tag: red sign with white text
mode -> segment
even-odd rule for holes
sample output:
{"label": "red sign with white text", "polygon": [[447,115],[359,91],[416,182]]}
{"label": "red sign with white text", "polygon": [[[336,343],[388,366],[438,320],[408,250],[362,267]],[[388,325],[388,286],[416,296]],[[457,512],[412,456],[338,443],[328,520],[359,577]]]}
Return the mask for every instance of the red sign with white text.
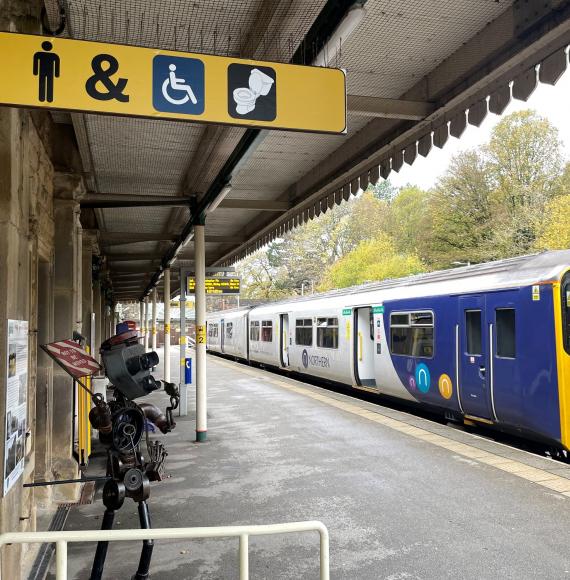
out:
{"label": "red sign with white text", "polygon": [[102,369],[101,365],[82,348],[78,343],[71,340],[64,340],[42,345],[42,349],[49,355],[74,378],[77,379],[94,374]]}

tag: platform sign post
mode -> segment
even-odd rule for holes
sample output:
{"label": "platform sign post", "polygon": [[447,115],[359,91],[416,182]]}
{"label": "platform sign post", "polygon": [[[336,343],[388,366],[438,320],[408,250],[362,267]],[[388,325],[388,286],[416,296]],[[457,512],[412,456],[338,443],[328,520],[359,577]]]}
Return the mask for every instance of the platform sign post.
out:
{"label": "platform sign post", "polygon": [[174,119],[194,122],[339,134],[346,132],[346,81],[344,71],[337,69],[252,60],[72,39],[0,32],[0,104],[8,105],[160,119]]}

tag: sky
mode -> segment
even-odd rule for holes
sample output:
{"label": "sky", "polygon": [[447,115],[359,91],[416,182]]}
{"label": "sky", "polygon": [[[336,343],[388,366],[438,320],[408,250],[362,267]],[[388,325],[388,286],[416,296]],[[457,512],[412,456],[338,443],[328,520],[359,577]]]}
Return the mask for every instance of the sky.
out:
{"label": "sky", "polygon": [[438,177],[444,173],[449,164],[451,157],[461,151],[474,148],[489,141],[492,128],[500,121],[503,116],[516,111],[526,109],[534,109],[541,115],[548,118],[554,126],[558,128],[560,137],[563,142],[566,159],[570,160],[570,117],[568,104],[570,99],[570,73],[566,72],[554,87],[540,83],[527,102],[518,101],[513,98],[501,117],[489,113],[479,128],[469,125],[459,140],[450,136],[443,150],[433,147],[427,158],[418,155],[413,165],[404,164],[399,173],[393,172],[389,175],[389,180],[394,186],[401,187],[409,183],[427,189],[435,185]]}

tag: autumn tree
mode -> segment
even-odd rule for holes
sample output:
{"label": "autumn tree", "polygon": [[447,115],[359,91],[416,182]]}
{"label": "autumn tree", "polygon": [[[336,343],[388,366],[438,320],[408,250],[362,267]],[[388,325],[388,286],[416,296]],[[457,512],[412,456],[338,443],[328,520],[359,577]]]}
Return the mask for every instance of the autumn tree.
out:
{"label": "autumn tree", "polygon": [[536,249],[543,250],[566,249],[570,249],[570,194],[566,194],[555,198],[548,203],[545,211],[541,231],[536,241]]}
{"label": "autumn tree", "polygon": [[425,271],[425,267],[416,255],[409,253],[402,253],[398,252],[392,239],[386,233],[381,233],[373,239],[361,242],[356,248],[330,267],[324,277],[319,289],[324,290],[346,287],[361,284],[365,282],[383,280],[389,278],[396,278]]}

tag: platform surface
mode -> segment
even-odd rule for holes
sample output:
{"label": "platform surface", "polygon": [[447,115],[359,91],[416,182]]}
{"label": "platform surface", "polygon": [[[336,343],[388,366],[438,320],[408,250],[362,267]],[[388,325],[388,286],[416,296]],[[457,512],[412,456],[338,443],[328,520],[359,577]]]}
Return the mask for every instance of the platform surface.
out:
{"label": "platform surface", "polygon": [[[331,578],[341,580],[487,579],[570,578],[568,535],[570,524],[570,469],[558,463],[404,413],[384,408],[283,377],[208,356],[209,420],[208,443],[194,444],[194,401],[190,399],[188,416],[179,419],[176,431],[164,437],[169,453],[168,470],[173,477],[152,487],[150,505],[153,527],[207,526],[321,520],[328,527],[331,538]],[[211,580],[238,578],[237,540],[164,541],[155,546],[152,568],[152,578]],[[250,575],[254,580],[318,579],[318,536],[310,533],[250,539]],[[105,578],[128,579],[136,569],[140,547],[136,542],[110,546]],[[97,529],[104,509],[99,499],[92,504],[71,509],[66,529]],[[69,545],[69,578],[88,578],[94,545]],[[128,499],[117,517],[117,530],[138,526],[136,505]],[[175,347],[172,354],[174,376],[178,369],[179,353]],[[162,392],[149,398],[165,406],[167,399]]]}

